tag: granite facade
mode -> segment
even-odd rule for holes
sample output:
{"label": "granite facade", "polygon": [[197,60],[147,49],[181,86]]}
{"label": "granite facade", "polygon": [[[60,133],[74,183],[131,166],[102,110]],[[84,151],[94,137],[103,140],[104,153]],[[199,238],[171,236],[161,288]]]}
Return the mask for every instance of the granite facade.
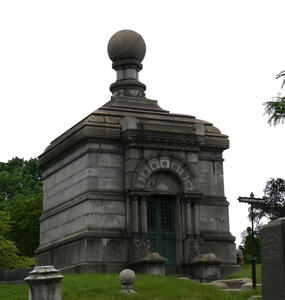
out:
{"label": "granite facade", "polygon": [[[145,86],[134,79],[122,79],[122,68],[140,70],[141,65],[133,59],[112,66],[118,69],[120,79],[111,85],[112,96],[111,100],[53,141],[39,158],[39,165],[43,170],[43,186],[44,192],[43,213],[41,217],[40,245],[36,252],[37,265],[53,265],[57,268],[67,272],[117,272],[139,258],[137,253],[149,253],[150,214],[150,199],[157,198],[164,203],[172,201],[174,209],[172,217],[165,215],[165,220],[172,223],[172,234],[175,245],[172,259],[176,263],[171,272],[182,273],[197,254],[212,252],[221,260],[221,273],[226,274],[237,268],[234,238],[229,231],[228,203],[224,194],[223,165],[222,152],[229,147],[228,137],[210,123],[188,115],[176,115],[162,109],[155,100],[146,99],[144,92]],[[134,96],[136,88],[138,93]]]}

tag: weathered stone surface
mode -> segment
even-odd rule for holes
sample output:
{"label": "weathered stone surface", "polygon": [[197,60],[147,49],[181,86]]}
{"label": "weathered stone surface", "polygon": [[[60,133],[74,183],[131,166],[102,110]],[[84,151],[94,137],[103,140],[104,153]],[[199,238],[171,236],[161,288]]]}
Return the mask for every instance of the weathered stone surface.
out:
{"label": "weathered stone surface", "polygon": [[126,269],[122,271],[121,272],[119,276],[119,277],[121,284],[125,285],[129,285],[133,284],[133,283],[135,279],[135,274],[132,270],[128,269]]}
{"label": "weathered stone surface", "polygon": [[264,300],[274,300],[285,299],[285,218],[282,218],[275,221],[273,221],[263,227],[261,231],[261,255],[262,277],[262,294]]}
{"label": "weathered stone surface", "polygon": [[[253,287],[252,282],[247,282],[249,283],[246,283],[242,285],[241,286],[241,291],[247,291],[252,290]],[[257,283],[259,284],[256,284],[256,287],[259,288],[261,287],[261,284]]]}
{"label": "weathered stone surface", "polygon": [[135,291],[133,289],[133,283],[135,280],[135,272],[129,269],[124,269],[119,275],[120,283],[121,281],[122,288],[121,292],[126,293],[135,293]]}
{"label": "weathered stone surface", "polygon": [[217,265],[221,264],[221,260],[217,258],[215,254],[213,253],[203,253],[205,254],[201,254],[195,257],[194,260],[190,263],[195,264],[207,264],[209,265],[212,264],[214,265],[219,264]]}
{"label": "weathered stone surface", "polygon": [[236,289],[238,288],[234,289],[236,288],[226,288],[228,289],[223,289],[223,290],[228,292],[231,293],[236,293],[241,292],[241,289]]}
{"label": "weathered stone surface", "polygon": [[[138,81],[138,73],[142,68],[138,53],[143,49],[124,49],[124,58],[112,52],[113,66],[118,78],[110,87],[112,99],[53,141],[39,158],[39,165],[43,170],[44,199],[41,226],[40,246],[37,250],[37,264],[50,263],[65,271],[84,272],[116,272],[133,261],[136,251],[131,243],[135,239],[148,239],[150,230],[149,225],[151,198],[158,197],[171,203],[173,217],[168,213],[163,214],[170,223],[173,237],[172,246],[173,263],[166,267],[166,272],[179,272],[186,267],[197,253],[189,241],[193,239],[204,240],[199,253],[213,253],[221,259],[220,271],[223,276],[236,269],[236,257],[234,239],[229,231],[228,203],[224,195],[223,176],[223,151],[229,147],[228,137],[220,132],[212,123],[198,119],[190,115],[170,113],[159,106],[157,101],[145,97],[145,85]],[[164,273],[164,265],[159,270],[158,265],[149,263],[143,271],[155,274],[160,272]],[[126,44],[127,40],[119,43],[113,50]],[[151,249],[152,252],[160,252],[164,250]],[[152,241],[152,248],[158,243]]]}
{"label": "weathered stone surface", "polygon": [[228,287],[225,283],[221,282],[210,282],[205,284],[209,285],[214,286],[219,289],[227,289]]}
{"label": "weathered stone surface", "polygon": [[236,279],[220,280],[212,281],[211,283],[215,284],[219,283],[223,283],[226,284],[229,289],[241,289],[242,285],[253,282],[248,278],[238,278],[240,279]]}
{"label": "weathered stone surface", "polygon": [[61,288],[60,283],[63,277],[63,276],[59,274],[57,270],[52,266],[36,266],[30,273],[28,277],[25,278],[25,280],[29,286],[29,300],[62,300],[61,293]]}
{"label": "weathered stone surface", "polygon": [[191,270],[193,278],[198,279],[202,282],[209,282],[220,278],[220,270],[221,260],[217,258],[215,254],[213,253],[203,253],[205,254],[200,254],[195,257],[191,262],[190,264],[191,266]]}

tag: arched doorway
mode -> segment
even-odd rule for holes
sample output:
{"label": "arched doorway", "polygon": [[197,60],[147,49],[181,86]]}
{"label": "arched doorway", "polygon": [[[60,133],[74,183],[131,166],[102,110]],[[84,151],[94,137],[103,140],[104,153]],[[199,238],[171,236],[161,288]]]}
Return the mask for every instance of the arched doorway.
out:
{"label": "arched doorway", "polygon": [[157,252],[162,256],[167,258],[168,260],[166,267],[171,268],[175,268],[176,264],[176,227],[175,225],[177,220],[175,220],[176,213],[176,199],[180,189],[179,181],[171,173],[165,172],[153,173],[147,182],[147,188],[151,191],[151,195],[148,199],[147,204],[147,213],[148,235],[151,245],[151,252]]}
{"label": "arched doorway", "polygon": [[175,225],[175,198],[170,196],[164,196],[154,195],[149,198],[147,204],[147,213],[148,233],[148,237],[150,241],[151,245],[151,252],[158,252],[162,256],[168,259],[168,261],[166,264],[167,267],[176,267],[176,248]]}

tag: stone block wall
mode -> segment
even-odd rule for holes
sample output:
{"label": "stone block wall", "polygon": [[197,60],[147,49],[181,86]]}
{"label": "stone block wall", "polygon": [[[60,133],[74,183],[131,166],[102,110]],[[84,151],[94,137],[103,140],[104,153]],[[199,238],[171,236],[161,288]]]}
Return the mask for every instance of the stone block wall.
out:
{"label": "stone block wall", "polygon": [[123,156],[117,144],[86,144],[81,148],[67,155],[59,161],[51,165],[45,170],[43,178],[44,199],[40,230],[40,247],[38,251],[37,260],[40,265],[52,264],[59,268],[91,262],[95,264],[107,261],[112,257],[115,264],[127,261],[127,242],[124,238],[126,229],[125,200],[123,193],[124,186],[123,163]]}

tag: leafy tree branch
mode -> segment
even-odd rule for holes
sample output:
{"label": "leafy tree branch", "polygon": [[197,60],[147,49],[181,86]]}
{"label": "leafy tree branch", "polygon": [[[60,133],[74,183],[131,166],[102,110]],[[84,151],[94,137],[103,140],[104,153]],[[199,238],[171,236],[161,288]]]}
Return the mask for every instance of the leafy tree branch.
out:
{"label": "leafy tree branch", "polygon": [[277,96],[273,97],[271,101],[268,101],[264,103],[265,108],[265,112],[268,116],[268,123],[271,125],[275,126],[279,124],[284,124],[285,116],[285,98],[284,94],[285,76],[285,71],[281,71],[276,77],[276,79],[283,78],[284,78],[281,86],[281,90],[278,92]]}

